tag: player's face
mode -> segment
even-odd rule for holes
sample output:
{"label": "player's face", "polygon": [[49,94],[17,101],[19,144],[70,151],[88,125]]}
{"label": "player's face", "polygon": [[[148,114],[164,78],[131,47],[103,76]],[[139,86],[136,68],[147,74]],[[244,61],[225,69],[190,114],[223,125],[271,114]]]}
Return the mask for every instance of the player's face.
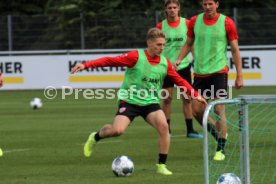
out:
{"label": "player's face", "polygon": [[214,1],[215,0],[204,0],[202,1],[202,5],[205,15],[206,13],[207,18],[213,18],[215,17],[217,13],[217,9],[219,5],[219,3]]}
{"label": "player's face", "polygon": [[148,40],[148,52],[153,56],[157,56],[161,55],[162,51],[164,50],[165,44],[165,39],[163,38],[155,38],[157,39]]}
{"label": "player's face", "polygon": [[174,3],[171,3],[167,5],[165,9],[166,12],[168,16],[168,18],[171,18],[178,17],[178,12],[180,11],[180,7],[178,5]]}

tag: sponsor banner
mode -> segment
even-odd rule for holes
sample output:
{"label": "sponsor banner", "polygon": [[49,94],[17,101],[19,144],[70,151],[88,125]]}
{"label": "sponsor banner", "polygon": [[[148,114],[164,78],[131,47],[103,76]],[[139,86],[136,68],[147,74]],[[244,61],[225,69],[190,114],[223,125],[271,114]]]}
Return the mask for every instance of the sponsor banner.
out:
{"label": "sponsor banner", "polygon": [[[79,62],[83,62],[94,59],[106,56],[112,57],[120,54],[81,54],[79,55],[47,55],[25,56],[0,56],[0,71],[2,71],[4,77],[5,85],[2,89],[43,89],[49,86],[60,88],[63,86],[70,86],[76,88],[116,88],[120,86],[124,78],[124,73],[127,67],[103,67],[95,69],[87,69],[74,75],[70,75],[70,71],[75,64]],[[273,77],[276,66],[276,50],[270,50],[267,51],[263,50],[258,51],[241,51],[241,57],[244,81],[244,84],[248,86],[253,85],[276,85],[276,81]],[[235,78],[235,67],[231,56],[231,52],[228,52],[229,62],[229,84],[233,86]]]}

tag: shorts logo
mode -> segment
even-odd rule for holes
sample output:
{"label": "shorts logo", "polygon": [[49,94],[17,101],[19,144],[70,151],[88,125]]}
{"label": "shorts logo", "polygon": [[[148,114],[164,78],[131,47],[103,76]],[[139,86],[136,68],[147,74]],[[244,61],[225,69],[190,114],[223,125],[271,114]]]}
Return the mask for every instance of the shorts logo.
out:
{"label": "shorts logo", "polygon": [[121,107],[119,110],[120,113],[122,113],[126,111],[126,107]]}

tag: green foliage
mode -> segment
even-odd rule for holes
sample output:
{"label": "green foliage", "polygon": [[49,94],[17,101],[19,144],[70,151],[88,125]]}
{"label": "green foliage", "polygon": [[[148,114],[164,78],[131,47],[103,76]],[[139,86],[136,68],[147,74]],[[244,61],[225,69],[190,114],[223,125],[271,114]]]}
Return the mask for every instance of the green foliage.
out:
{"label": "green foliage", "polygon": [[[119,0],[102,0],[100,1],[90,0],[20,0],[16,1],[2,0],[0,3],[0,14],[4,16],[9,14],[18,15],[22,22],[28,23],[29,29],[21,31],[22,23],[11,26],[19,31],[14,33],[14,50],[59,49],[81,49],[80,26],[84,28],[85,49],[102,48],[136,48],[145,46],[144,40],[147,29],[154,26],[165,17],[164,12],[163,1],[157,0],[143,0],[139,1]],[[271,23],[275,21],[275,17],[269,15],[268,13],[275,14],[276,6],[276,0],[270,0],[262,1],[256,0],[224,0],[220,2],[220,11],[230,16],[233,16],[233,8],[238,8],[239,14],[244,17],[238,18],[238,22],[245,22],[245,25],[239,25],[238,30],[240,38],[240,43],[245,45],[260,44],[274,44],[276,40],[275,29],[275,25]],[[182,13],[182,16],[189,18],[201,11],[201,5],[200,0],[180,0]],[[6,17],[3,17],[0,32],[2,33],[0,49],[5,51],[7,40]],[[44,15],[48,17],[47,23],[41,26],[43,30],[36,31],[37,25],[34,21],[37,15]],[[31,20],[23,20],[24,14],[31,17],[25,19],[33,19],[33,23]],[[255,8],[266,8],[267,13]],[[29,46],[24,46],[23,43],[33,43]],[[257,31],[262,27],[264,31]],[[17,23],[15,18],[13,22]],[[252,23],[250,26],[246,25]]]}
{"label": "green foliage", "polygon": [[28,15],[41,14],[44,12],[45,8],[45,6],[48,0],[19,0],[15,1],[7,0],[1,0],[0,3],[0,14],[3,15],[11,14],[14,15]]}

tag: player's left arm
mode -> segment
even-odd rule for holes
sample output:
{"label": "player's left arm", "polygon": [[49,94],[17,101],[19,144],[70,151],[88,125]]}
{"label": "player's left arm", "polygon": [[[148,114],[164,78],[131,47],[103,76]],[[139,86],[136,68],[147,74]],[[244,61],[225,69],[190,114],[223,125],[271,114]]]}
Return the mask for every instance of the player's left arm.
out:
{"label": "player's left arm", "polygon": [[[193,44],[190,51],[191,51],[191,53],[194,59],[194,44]],[[186,26],[188,29],[190,22],[190,20],[186,19]]]}
{"label": "player's left arm", "polygon": [[235,87],[236,89],[240,89],[243,85],[242,69],[241,65],[241,61],[239,48],[238,43],[238,36],[237,32],[236,27],[233,20],[228,17],[227,17],[225,21],[225,27],[227,35],[228,40],[230,44],[231,50],[232,55],[234,63],[236,70],[236,74]]}
{"label": "player's left arm", "polygon": [[236,89],[240,89],[243,85],[242,69],[241,64],[240,53],[238,45],[238,41],[236,40],[234,40],[230,42],[230,45],[233,59],[236,70],[236,76],[235,85]]}

